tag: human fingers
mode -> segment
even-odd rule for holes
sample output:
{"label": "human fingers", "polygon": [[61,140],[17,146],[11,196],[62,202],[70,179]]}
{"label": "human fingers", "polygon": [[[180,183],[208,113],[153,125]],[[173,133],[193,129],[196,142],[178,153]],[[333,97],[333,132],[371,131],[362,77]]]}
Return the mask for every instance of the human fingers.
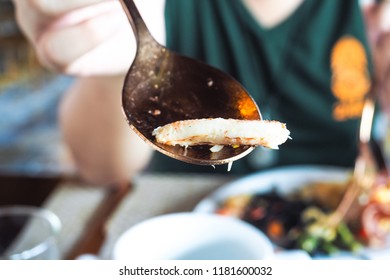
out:
{"label": "human fingers", "polygon": [[135,55],[136,47],[135,39],[133,36],[129,36],[129,29],[123,28],[107,40],[97,46],[87,53],[79,57],[70,64],[62,71],[71,75],[84,76],[101,76],[122,75],[126,73],[130,67]]}
{"label": "human fingers", "polygon": [[20,26],[26,35],[30,40],[34,42],[39,35],[42,29],[54,18],[59,15],[63,15],[67,12],[74,10],[78,8],[87,6],[91,4],[101,2],[107,0],[69,0],[65,1],[59,0],[13,0],[15,6],[16,12],[16,17]]}
{"label": "human fingers", "polygon": [[[120,30],[124,28],[128,30],[127,34],[123,37],[123,41],[128,41],[132,34],[126,17],[118,3],[116,9],[108,10],[100,14],[91,16],[88,10],[93,7],[84,8],[68,14],[64,17],[54,22],[50,28],[43,32],[36,42],[36,47],[39,58],[45,65],[52,69],[66,72],[70,65],[78,59],[112,38]],[[95,56],[95,60],[100,58]]]}
{"label": "human fingers", "polygon": [[45,13],[51,15],[59,15],[70,11],[73,10],[93,4],[106,1],[107,0],[65,0],[67,1],[61,0],[33,0],[35,6]]}
{"label": "human fingers", "polygon": [[108,0],[50,0],[14,0],[19,6],[23,5],[32,9],[32,11],[46,16],[57,16],[64,13],[74,10],[78,8],[84,7],[90,5],[106,1]]}
{"label": "human fingers", "polygon": [[[107,0],[70,11],[55,17],[47,16],[36,13],[28,13],[24,16],[23,11],[27,10],[32,0],[13,0],[20,5],[17,11],[19,21],[36,50],[41,63],[51,69],[75,75],[93,75],[122,74],[127,71],[134,55],[136,46],[132,30],[125,13],[118,0]],[[159,42],[165,42],[164,17],[164,7],[165,1],[161,0],[153,1],[153,8],[150,1],[135,1],[150,29]]]}
{"label": "human fingers", "polygon": [[[25,34],[30,40],[34,46],[38,55],[40,62],[48,68],[58,71],[79,75],[78,71],[82,71],[86,76],[89,73],[112,73],[124,72],[128,65],[125,54],[121,60],[115,59],[109,60],[111,48],[111,53],[122,53],[122,49],[126,46],[130,52],[132,36],[131,28],[121,6],[118,1],[114,0],[100,1],[102,3],[97,3],[62,14],[56,17],[49,16],[40,11],[35,10],[25,13],[31,6],[32,0],[14,0],[17,8],[17,14],[18,22]],[[97,65],[100,61],[111,62],[105,65],[108,66],[101,71]],[[116,38],[115,41],[119,46],[113,46],[111,37]],[[122,33],[122,38],[117,37],[118,32]],[[119,31],[126,28],[126,32]],[[94,56],[90,54],[95,54],[100,56]]]}

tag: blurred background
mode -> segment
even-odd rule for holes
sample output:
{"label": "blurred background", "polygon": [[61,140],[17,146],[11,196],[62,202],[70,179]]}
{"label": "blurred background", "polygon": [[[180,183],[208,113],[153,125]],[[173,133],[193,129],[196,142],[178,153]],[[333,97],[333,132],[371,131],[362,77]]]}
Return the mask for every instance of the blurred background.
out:
{"label": "blurred background", "polygon": [[[99,248],[101,241],[102,231],[99,223],[94,221],[101,221],[109,213],[113,191],[96,188],[89,188],[84,184],[67,181],[75,178],[75,173],[59,130],[57,113],[60,100],[72,82],[72,77],[56,74],[44,69],[39,63],[33,49],[19,29],[15,21],[15,12],[13,2],[9,0],[0,0],[0,209],[5,206],[24,205],[43,207],[50,210],[58,216],[62,225],[61,232],[57,237],[57,244],[60,258],[73,258],[83,252],[95,252],[90,248]],[[2,248],[4,234],[11,233],[12,241],[15,234],[0,223],[0,249]],[[96,238],[91,239],[92,232]],[[94,240],[88,243],[84,240]],[[3,252],[0,250],[0,259]]]}
{"label": "blurred background", "polygon": [[20,174],[46,176],[73,173],[66,149],[61,141],[61,137],[57,124],[57,108],[62,95],[71,82],[72,78],[48,72],[41,67],[31,47],[20,31],[14,19],[14,7],[11,0],[0,0],[0,174]]}

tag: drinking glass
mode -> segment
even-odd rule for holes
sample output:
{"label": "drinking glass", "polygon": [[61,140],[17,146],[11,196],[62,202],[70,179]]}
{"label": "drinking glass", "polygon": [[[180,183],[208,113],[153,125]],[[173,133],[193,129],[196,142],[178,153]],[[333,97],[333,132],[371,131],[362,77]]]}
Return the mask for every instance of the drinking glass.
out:
{"label": "drinking glass", "polygon": [[59,255],[56,240],[61,228],[61,223],[58,217],[51,211],[43,208],[28,206],[5,206],[0,208],[0,259],[13,260],[28,260],[37,259],[41,260],[54,259],[58,259]]}

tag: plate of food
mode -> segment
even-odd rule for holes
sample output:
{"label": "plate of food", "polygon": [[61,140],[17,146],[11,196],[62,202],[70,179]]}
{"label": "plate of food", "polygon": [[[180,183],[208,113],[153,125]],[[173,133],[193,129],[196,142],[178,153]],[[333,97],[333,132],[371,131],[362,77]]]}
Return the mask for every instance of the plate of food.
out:
{"label": "plate of food", "polygon": [[[345,258],[361,259],[390,258],[390,251],[387,246],[390,233],[390,190],[388,186],[378,192],[370,192],[364,204],[358,203],[353,207],[344,220],[333,227],[329,227],[324,218],[337,207],[352,177],[352,169],[329,166],[321,166],[306,165],[300,166],[282,167],[256,173],[226,184],[204,199],[194,208],[195,212],[211,213],[232,216],[250,223],[268,236],[274,244],[276,250],[304,250],[310,254],[312,258],[332,258],[336,259]],[[384,184],[375,183],[379,186]]]}

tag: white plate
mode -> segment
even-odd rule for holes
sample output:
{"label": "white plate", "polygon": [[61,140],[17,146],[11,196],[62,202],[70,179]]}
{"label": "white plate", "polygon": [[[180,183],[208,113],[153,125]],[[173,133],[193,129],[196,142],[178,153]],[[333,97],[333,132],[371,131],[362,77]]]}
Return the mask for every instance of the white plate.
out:
{"label": "white plate", "polygon": [[[301,166],[294,166],[277,168],[267,171],[258,172],[227,184],[221,187],[209,196],[202,200],[194,209],[195,212],[204,213],[214,213],[227,198],[239,194],[256,194],[265,193],[274,190],[282,195],[288,194],[310,183],[317,182],[345,182],[351,174],[351,170],[344,168],[328,166],[303,165]],[[316,256],[315,259],[358,259],[362,257],[352,255],[348,252],[342,252],[338,254],[330,256]]]}
{"label": "white plate", "polygon": [[290,193],[312,182],[342,182],[347,180],[350,175],[350,169],[327,166],[320,166],[306,165],[304,166],[294,166],[271,169],[273,170],[259,172],[242,178],[223,186],[199,203],[194,210],[196,212],[211,213],[215,212],[224,200],[231,196],[239,194],[249,194],[266,193],[273,189],[282,195]]}

